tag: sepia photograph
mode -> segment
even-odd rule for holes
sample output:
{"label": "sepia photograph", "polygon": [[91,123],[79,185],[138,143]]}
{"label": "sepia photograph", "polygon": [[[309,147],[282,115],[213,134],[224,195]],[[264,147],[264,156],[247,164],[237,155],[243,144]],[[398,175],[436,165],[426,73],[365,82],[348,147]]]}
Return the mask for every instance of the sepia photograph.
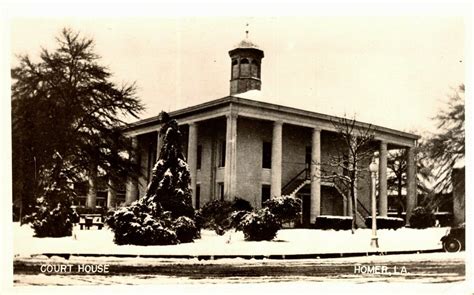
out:
{"label": "sepia photograph", "polygon": [[[194,13],[147,14],[35,15],[12,17],[8,20],[7,77],[2,77],[8,92],[7,124],[2,126],[11,141],[1,147],[9,160],[7,190],[3,208],[11,251],[5,259],[12,265],[11,291],[45,287],[150,286],[232,286],[236,288],[313,284],[319,286],[336,283],[361,286],[415,285],[429,287],[432,293],[468,294],[470,287],[466,275],[471,245],[466,241],[467,216],[466,212],[465,93],[469,93],[471,15],[461,13],[464,3],[445,13],[389,13],[391,9],[369,13],[318,13],[317,6],[308,7],[314,14]],[[253,10],[250,2],[239,4]]]}

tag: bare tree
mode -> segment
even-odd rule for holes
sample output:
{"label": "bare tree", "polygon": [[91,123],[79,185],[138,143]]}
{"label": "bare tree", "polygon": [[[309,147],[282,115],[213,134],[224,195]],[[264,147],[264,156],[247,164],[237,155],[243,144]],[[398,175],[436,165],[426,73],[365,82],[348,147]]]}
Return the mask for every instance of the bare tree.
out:
{"label": "bare tree", "polygon": [[368,124],[362,124],[356,121],[355,118],[351,119],[345,116],[335,121],[331,121],[337,132],[334,146],[336,151],[335,155],[330,155],[327,161],[321,163],[321,179],[331,181],[337,186],[349,194],[349,208],[351,208],[352,220],[352,234],[357,227],[356,221],[358,209],[357,204],[359,180],[363,177],[362,172],[368,172],[368,166],[367,162],[371,160],[374,154],[374,129],[372,125]]}

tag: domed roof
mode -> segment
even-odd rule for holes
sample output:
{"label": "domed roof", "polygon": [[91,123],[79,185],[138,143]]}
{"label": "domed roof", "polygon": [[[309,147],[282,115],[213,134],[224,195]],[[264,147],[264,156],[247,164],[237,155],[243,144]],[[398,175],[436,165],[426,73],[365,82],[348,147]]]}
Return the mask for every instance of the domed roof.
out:
{"label": "domed roof", "polygon": [[247,49],[251,48],[253,49],[257,49],[261,50],[259,46],[247,38],[238,43],[238,44],[234,46],[234,49]]}

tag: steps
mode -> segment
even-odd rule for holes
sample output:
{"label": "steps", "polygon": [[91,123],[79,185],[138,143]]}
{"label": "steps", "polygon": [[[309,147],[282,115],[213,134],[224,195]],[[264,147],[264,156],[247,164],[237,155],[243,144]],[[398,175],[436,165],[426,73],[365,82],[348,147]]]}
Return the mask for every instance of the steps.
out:
{"label": "steps", "polygon": [[306,179],[297,179],[284,188],[283,192],[282,190],[282,195],[284,195],[295,196],[298,191],[305,186],[305,185],[310,183],[310,180]]}

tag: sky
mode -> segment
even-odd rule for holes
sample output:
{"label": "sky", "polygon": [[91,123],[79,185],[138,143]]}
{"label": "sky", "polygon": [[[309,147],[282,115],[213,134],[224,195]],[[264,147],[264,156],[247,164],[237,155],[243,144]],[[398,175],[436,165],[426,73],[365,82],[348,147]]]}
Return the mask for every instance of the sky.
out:
{"label": "sky", "polygon": [[136,82],[139,96],[147,108],[139,117],[144,118],[156,115],[162,110],[171,111],[229,95],[230,63],[228,51],[245,37],[245,30],[249,30],[249,38],[264,50],[265,56],[262,62],[262,93],[260,100],[332,115],[354,117],[359,120],[391,128],[423,134],[435,130],[433,118],[443,105],[452,89],[465,82],[465,20],[459,16],[408,15],[404,16],[380,16],[230,17],[176,17],[48,17],[14,18],[11,23],[11,64],[17,64],[16,54],[27,54],[36,59],[42,47],[51,50],[55,48],[55,37],[59,35],[62,28],[67,27],[95,40],[95,50],[101,57],[100,63],[107,66],[114,75],[113,80],[119,84]]}

